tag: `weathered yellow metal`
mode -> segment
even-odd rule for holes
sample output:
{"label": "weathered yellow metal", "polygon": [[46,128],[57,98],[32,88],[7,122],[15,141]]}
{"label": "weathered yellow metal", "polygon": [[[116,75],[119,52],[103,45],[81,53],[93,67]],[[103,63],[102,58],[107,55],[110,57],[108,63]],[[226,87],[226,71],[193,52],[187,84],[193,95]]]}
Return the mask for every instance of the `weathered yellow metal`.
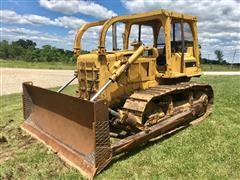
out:
{"label": "weathered yellow metal", "polygon": [[[76,36],[74,48],[80,52],[80,43],[82,35],[88,28],[101,25],[102,27],[99,36],[99,45],[98,50],[89,54],[78,56],[77,65],[78,63],[78,76],[80,87],[79,88],[80,97],[87,98],[96,92],[108,81],[110,76],[131,56],[135,49],[129,49],[129,35],[133,25],[145,25],[151,27],[153,30],[153,43],[146,52],[151,52],[151,55],[145,56],[141,56],[119,79],[119,81],[111,85],[100,97],[107,100],[112,104],[118,103],[122,99],[123,95],[127,96],[137,89],[146,89],[154,86],[164,79],[188,78],[201,75],[201,72],[199,60],[199,54],[197,32],[196,18],[197,17],[164,10],[157,10],[144,13],[122,16],[118,16],[107,20],[86,24],[81,27]],[[184,47],[183,51],[186,51],[182,54],[180,50],[173,51],[173,48],[175,48],[172,37],[173,24],[181,23],[181,20],[189,26],[191,30],[192,42],[191,46]],[[123,50],[114,51],[112,52],[106,52],[105,43],[107,32],[112,25],[119,22],[124,23],[125,24],[123,46]],[[159,48],[157,44],[160,28],[164,29],[164,47]]]}
{"label": "weathered yellow metal", "polygon": [[[187,126],[194,121],[198,122],[210,114],[213,101],[213,92],[211,86],[199,83],[189,82],[191,77],[197,77],[201,75],[197,33],[197,17],[163,10],[157,10],[143,13],[124,16],[119,16],[106,20],[84,24],[76,34],[74,45],[74,52],[77,57],[77,68],[76,75],[79,81],[78,98],[58,93],[70,83],[66,83],[57,93],[52,91],[33,86],[32,83],[23,83],[23,104],[25,121],[22,128],[54,150],[58,155],[85,175],[90,178],[94,176],[107,166],[113,156],[130,149],[153,138],[175,130],[181,126]],[[86,54],[81,54],[81,40],[84,34],[88,29],[97,26],[102,26],[99,35],[98,49]],[[116,33],[117,23],[124,23],[122,38],[123,38],[122,49],[118,49],[117,44],[118,39]],[[107,50],[106,35],[111,26],[113,28],[112,33],[113,44],[112,51]],[[110,136],[122,139],[112,144],[110,140]],[[131,41],[130,35],[138,36],[137,40]],[[147,35],[143,35],[143,27],[148,29]],[[146,39],[151,39],[148,44],[144,44]],[[134,31],[134,26],[138,26],[138,32]],[[134,47],[129,49],[129,44]]]}
{"label": "weathered yellow metal", "polygon": [[[99,44],[99,48],[104,48],[105,46],[105,39],[107,31],[111,25],[117,22],[122,22],[131,24],[138,23],[142,23],[150,21],[156,19],[160,19],[160,21],[162,17],[168,17],[182,19],[193,21],[195,21],[198,19],[194,16],[186,15],[187,14],[182,14],[174,12],[163,10],[155,10],[157,11],[153,11],[142,13],[137,14],[122,16],[117,16],[110,19],[106,21],[103,25],[103,27],[100,33]],[[168,29],[164,30],[167,31],[167,30]]]}
{"label": "weathered yellow metal", "polygon": [[80,55],[81,49],[81,40],[83,35],[86,30],[92,27],[99,26],[104,24],[106,20],[102,20],[102,21],[93,22],[89,23],[87,23],[81,26],[81,27],[77,33],[75,37],[74,48],[74,53],[76,56]]}
{"label": "weathered yellow metal", "polygon": [[140,46],[129,58],[126,63],[122,65],[114,72],[113,73],[110,78],[112,81],[116,81],[116,80],[123,72],[127,70],[134,61],[136,61],[143,52],[145,48],[144,46]]}

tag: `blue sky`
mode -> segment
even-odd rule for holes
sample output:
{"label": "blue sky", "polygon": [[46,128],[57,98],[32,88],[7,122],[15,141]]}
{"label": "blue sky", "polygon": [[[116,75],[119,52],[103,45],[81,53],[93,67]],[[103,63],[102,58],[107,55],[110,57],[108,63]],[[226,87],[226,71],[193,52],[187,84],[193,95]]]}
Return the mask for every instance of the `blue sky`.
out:
{"label": "blue sky", "polygon": [[[113,16],[148,11],[148,10],[165,9],[196,15],[198,17],[199,41],[202,46],[202,53],[203,57],[208,57],[215,60],[214,50],[218,49],[222,50],[224,54],[224,58],[230,62],[239,62],[240,50],[240,4],[239,0],[203,0],[199,1],[191,0],[114,0],[85,0],[17,0],[1,0],[0,23],[1,21],[1,40],[5,39],[11,41],[21,38],[26,39],[30,39],[36,42],[40,47],[45,44],[50,44],[59,48],[72,49],[75,33],[76,31],[83,23],[98,20],[109,18]],[[90,43],[96,37],[90,35],[85,40],[85,49],[92,48]]]}

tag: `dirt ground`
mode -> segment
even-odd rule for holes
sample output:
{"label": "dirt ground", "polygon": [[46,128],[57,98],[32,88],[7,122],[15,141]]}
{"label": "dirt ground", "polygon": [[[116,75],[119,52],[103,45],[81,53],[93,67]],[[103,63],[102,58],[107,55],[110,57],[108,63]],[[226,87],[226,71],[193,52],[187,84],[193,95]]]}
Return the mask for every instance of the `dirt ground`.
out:
{"label": "dirt ground", "polygon": [[[55,70],[35,69],[14,68],[0,68],[0,96],[13,93],[17,93],[22,91],[22,82],[31,81],[36,85],[42,87],[47,88],[52,87],[61,86],[66,82],[73,77],[74,70]],[[77,83],[76,79],[72,84]]]}
{"label": "dirt ground", "polygon": [[[22,82],[31,81],[36,85],[41,87],[48,88],[52,87],[61,86],[66,82],[73,77],[74,70],[58,70],[36,69],[14,68],[0,68],[0,96],[8,94],[17,93],[18,93],[22,91]],[[204,75],[240,75],[240,72],[222,72],[218,71],[220,72],[203,72]],[[72,84],[77,83],[77,79]]]}

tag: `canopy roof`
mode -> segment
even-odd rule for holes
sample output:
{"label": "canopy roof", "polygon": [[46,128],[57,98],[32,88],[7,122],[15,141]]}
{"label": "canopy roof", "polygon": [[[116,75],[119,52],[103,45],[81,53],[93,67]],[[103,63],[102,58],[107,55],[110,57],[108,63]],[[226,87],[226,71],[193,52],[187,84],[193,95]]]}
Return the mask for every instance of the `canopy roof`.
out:
{"label": "canopy roof", "polygon": [[165,16],[174,18],[178,19],[191,20],[196,21],[198,17],[186,14],[180,13],[175,12],[162,9],[159,10],[149,11],[148,12],[132,14],[128,15],[118,16],[111,18],[112,20],[116,20],[120,22],[124,22],[135,21],[138,19],[142,19],[142,18],[150,20],[150,19],[154,19],[158,16]]}
{"label": "canopy roof", "polygon": [[169,18],[169,17],[174,21],[182,20],[190,22],[196,22],[198,17],[190,15],[181,13],[179,13],[162,9],[159,10],[149,11],[148,12],[133,14],[118,16],[112,17],[112,18],[100,21],[87,23],[82,26],[77,33],[76,37],[75,38],[74,52],[77,54],[81,53],[80,52],[81,44],[81,39],[83,34],[88,28],[101,25],[103,26],[100,32],[99,41],[99,45],[101,51],[101,49],[104,51],[106,33],[110,26],[115,23],[120,22],[128,24],[134,24],[149,25],[158,24],[159,20]]}

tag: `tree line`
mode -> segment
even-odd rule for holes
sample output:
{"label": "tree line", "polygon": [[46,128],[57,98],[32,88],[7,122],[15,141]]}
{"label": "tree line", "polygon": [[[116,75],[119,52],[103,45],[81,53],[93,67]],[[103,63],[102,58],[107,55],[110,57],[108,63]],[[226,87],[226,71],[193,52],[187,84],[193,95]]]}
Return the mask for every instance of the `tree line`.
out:
{"label": "tree line", "polygon": [[[0,41],[0,57],[1,59],[10,60],[22,60],[32,62],[51,62],[56,61],[69,63],[71,62],[75,62],[75,58],[73,55],[73,51],[57,48],[50,45],[45,45],[40,48],[36,48],[37,44],[31,40],[28,40],[20,39],[16,41],[9,42],[5,40]],[[223,57],[224,57],[223,52],[219,50],[215,50],[214,54],[215,53],[217,60],[211,60],[204,58],[201,57],[201,53],[200,52],[200,57],[201,63],[214,64],[230,64],[224,60]],[[90,52],[82,50],[80,54],[85,54]],[[201,47],[199,44],[199,48],[201,49]]]}
{"label": "tree line", "polygon": [[212,64],[224,64],[222,65],[230,64],[225,60],[223,58],[224,56],[222,51],[220,50],[215,50],[214,53],[216,57],[217,60],[212,60],[205,58],[201,58],[200,56],[201,63]]}
{"label": "tree line", "polygon": [[[74,62],[75,59],[73,55],[73,51],[61,49],[54,47],[50,45],[45,45],[40,48],[36,48],[37,44],[31,40],[28,40],[20,39],[16,41],[9,42],[5,40],[0,41],[0,57],[1,59],[10,60],[23,60],[33,62],[49,62],[56,61],[69,63],[70,62]],[[83,51],[80,53],[88,53],[87,51]]]}

